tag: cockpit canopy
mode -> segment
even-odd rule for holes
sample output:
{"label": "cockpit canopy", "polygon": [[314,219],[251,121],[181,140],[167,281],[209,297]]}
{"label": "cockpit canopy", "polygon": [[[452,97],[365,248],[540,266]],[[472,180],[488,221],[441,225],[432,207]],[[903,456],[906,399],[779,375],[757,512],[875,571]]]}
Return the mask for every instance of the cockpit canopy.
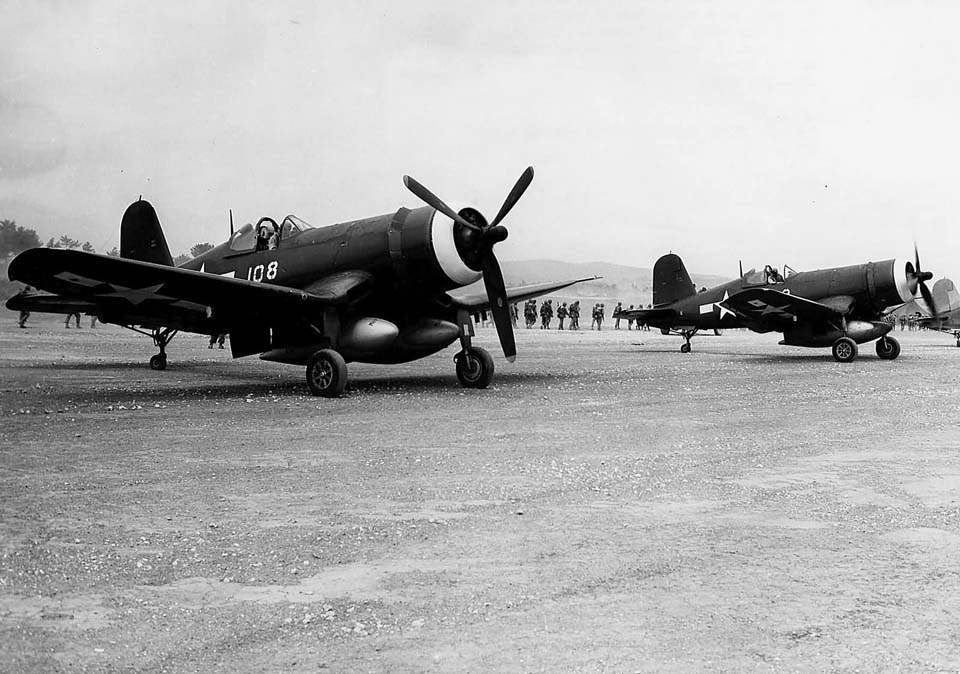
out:
{"label": "cockpit canopy", "polygon": [[[273,228],[274,220],[267,218],[261,218],[256,227],[249,223],[244,225],[231,236],[229,248],[234,251],[241,252],[252,251],[256,249],[257,237],[257,228],[262,225]],[[278,247],[282,247],[303,232],[313,227],[302,219],[291,214],[284,218],[278,229]]]}
{"label": "cockpit canopy", "polygon": [[797,274],[795,270],[784,264],[784,273],[780,274],[777,268],[771,265],[765,265],[764,269],[760,271],[752,269],[744,274],[742,278],[746,285],[763,285],[783,283],[787,279]]}

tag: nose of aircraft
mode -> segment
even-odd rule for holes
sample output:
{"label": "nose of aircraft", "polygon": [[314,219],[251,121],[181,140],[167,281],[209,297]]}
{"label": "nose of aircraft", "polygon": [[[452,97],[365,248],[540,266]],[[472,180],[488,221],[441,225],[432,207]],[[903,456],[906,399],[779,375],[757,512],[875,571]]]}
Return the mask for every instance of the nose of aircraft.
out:
{"label": "nose of aircraft", "polygon": [[[411,192],[433,208],[468,230],[461,238],[461,242],[469,242],[468,255],[479,259],[483,280],[494,321],[505,357],[512,362],[516,356],[516,348],[503,275],[492,246],[508,238],[508,230],[500,224],[524,193],[533,179],[534,172],[532,167],[528,167],[521,175],[508,195],[494,220],[488,224],[482,216],[468,219],[456,212],[424,186],[409,176],[404,176],[404,183]],[[479,236],[469,236],[470,231]]]}

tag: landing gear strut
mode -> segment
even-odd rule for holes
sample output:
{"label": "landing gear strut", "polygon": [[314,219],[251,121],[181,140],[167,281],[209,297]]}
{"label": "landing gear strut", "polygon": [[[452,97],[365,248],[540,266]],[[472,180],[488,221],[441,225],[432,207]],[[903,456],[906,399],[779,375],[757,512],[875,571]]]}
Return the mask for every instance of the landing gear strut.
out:
{"label": "landing gear strut", "polygon": [[469,315],[462,311],[458,317],[460,328],[462,351],[455,355],[456,374],[459,381],[463,387],[470,388],[485,389],[491,381],[494,373],[494,363],[492,358],[486,350],[471,345],[471,340],[473,333],[473,326]]}
{"label": "landing gear strut", "polygon": [[154,328],[150,332],[128,325],[122,327],[146,336],[150,337],[158,348],[160,352],[150,358],[149,363],[150,368],[157,371],[164,370],[167,365],[167,359],[165,348],[177,333],[178,329],[168,328]]}

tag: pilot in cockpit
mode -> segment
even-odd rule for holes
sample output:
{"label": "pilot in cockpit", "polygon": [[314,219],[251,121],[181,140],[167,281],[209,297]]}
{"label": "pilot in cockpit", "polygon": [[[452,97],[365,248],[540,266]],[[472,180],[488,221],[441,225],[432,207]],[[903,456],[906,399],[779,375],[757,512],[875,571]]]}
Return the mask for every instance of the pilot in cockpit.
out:
{"label": "pilot in cockpit", "polygon": [[767,283],[783,283],[784,279],[783,277],[776,268],[766,264],[765,268],[765,272],[767,280]]}
{"label": "pilot in cockpit", "polygon": [[260,222],[257,230],[256,247],[256,251],[271,250],[278,248],[279,240],[279,236],[277,232],[276,227],[266,222]]}

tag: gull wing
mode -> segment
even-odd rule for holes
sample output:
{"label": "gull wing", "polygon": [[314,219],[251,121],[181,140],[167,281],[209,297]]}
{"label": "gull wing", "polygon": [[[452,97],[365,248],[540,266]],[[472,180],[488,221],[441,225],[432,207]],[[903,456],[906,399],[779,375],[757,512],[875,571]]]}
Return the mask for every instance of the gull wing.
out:
{"label": "gull wing", "polygon": [[212,329],[227,331],[232,327],[257,321],[269,324],[289,319],[291,315],[308,315],[345,299],[330,289],[321,296],[306,291],[162,265],[71,250],[38,248],[25,251],[12,261],[8,270],[9,279],[26,283],[55,295],[58,300],[45,300],[51,307],[66,306],[65,302],[83,302],[86,311],[97,315],[110,322],[129,325],[162,326],[208,334]]}

